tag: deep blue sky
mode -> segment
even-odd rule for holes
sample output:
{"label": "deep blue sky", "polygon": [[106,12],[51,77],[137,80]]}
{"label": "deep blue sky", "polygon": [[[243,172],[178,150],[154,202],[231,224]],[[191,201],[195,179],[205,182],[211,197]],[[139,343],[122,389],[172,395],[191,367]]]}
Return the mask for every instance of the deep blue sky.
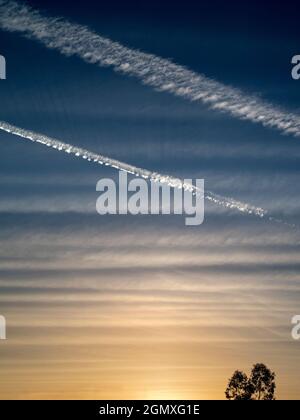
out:
{"label": "deep blue sky", "polygon": [[[31,332],[32,320],[45,329],[50,321],[66,327],[60,338],[62,346],[69,344],[68,325],[86,309],[88,323],[114,320],[108,290],[120,291],[120,303],[129,305],[128,313],[114,302],[114,314],[129,323],[139,319],[139,331],[146,332],[153,315],[152,300],[161,317],[178,326],[178,312],[186,321],[191,332],[178,332],[177,342],[194,348],[195,342],[207,336],[212,350],[203,345],[188,357],[193,369],[207,368],[199,372],[199,389],[209,398],[216,389],[221,396],[223,380],[236,368],[243,368],[263,359],[281,374],[281,393],[285,396],[292,395],[285,384],[294,384],[294,394],[298,396],[299,374],[287,360],[294,360],[299,367],[299,351],[290,340],[290,319],[298,311],[299,293],[299,235],[290,229],[207,205],[205,225],[193,230],[185,228],[181,217],[112,217],[102,218],[95,213],[96,183],[101,176],[116,176],[115,171],[98,167],[0,132],[0,311],[13,320],[12,339],[4,353],[4,376],[15,379],[20,395],[26,395],[26,377],[8,369],[17,362],[23,364],[28,376],[35,361],[30,355],[39,341],[48,343],[45,330]],[[67,58],[17,34],[0,31],[0,53],[7,58],[7,80],[0,82],[0,119],[22,127],[41,132],[141,167],[184,177],[204,178],[209,190],[264,207],[279,216],[299,223],[300,199],[300,141],[249,122],[240,121],[164,93],[158,93],[131,78],[83,62],[78,58]],[[299,6],[294,2],[219,1],[107,2],[29,1],[47,15],[59,16],[87,26],[100,34],[127,46],[168,58],[219,81],[258,95],[274,104],[299,113],[300,83],[291,79],[291,57],[300,52]],[[81,360],[73,371],[76,379],[87,361],[93,365],[94,353],[85,358],[75,352],[57,355],[40,352],[38,362]],[[112,352],[112,359],[123,370],[122,359],[128,349],[132,333],[117,353]],[[85,299],[87,290],[96,290],[102,299],[98,307],[91,310],[93,298]],[[31,392],[35,397],[40,389],[47,386],[39,377],[34,377]],[[219,328],[220,316],[224,322],[220,341],[204,328]],[[76,305],[66,299],[64,310],[60,299],[77,293],[83,298]],[[192,385],[183,378],[175,387],[181,396]],[[152,334],[156,344],[169,328],[163,325]],[[103,380],[104,387],[114,381],[121,386],[113,372]],[[95,369],[101,367],[105,359],[99,346]],[[20,340],[29,349],[22,360],[18,346]],[[206,395],[200,379],[207,375],[210,380]],[[224,357],[224,363],[218,377],[213,370]],[[179,354],[174,369],[182,369],[184,362]],[[164,364],[163,351],[152,356]],[[64,382],[58,364],[53,372]],[[253,345],[246,347],[240,341],[246,337]],[[189,293],[200,300],[191,304]],[[140,313],[136,307],[137,302],[143,308]],[[111,336],[112,344],[120,335]],[[23,320],[29,325],[22,331]],[[184,302],[176,300],[182,293]],[[71,393],[67,382],[64,389]],[[145,302],[139,294],[146,294]],[[164,377],[158,369],[157,377]]]}
{"label": "deep blue sky", "polygon": [[[75,58],[66,58],[18,35],[1,33],[1,49],[7,60],[8,80],[1,84],[2,119],[71,141],[138,165],[162,171],[206,178],[210,189],[239,198],[231,187],[221,190],[211,176],[225,177],[228,170],[231,175],[297,173],[299,148],[295,139],[283,138],[280,134],[246,122],[241,122],[208,110],[200,105],[191,104],[166,94],[156,93],[135,81],[114,73],[109,69],[102,69],[86,64]],[[258,95],[294,111],[298,109],[300,84],[291,79],[291,57],[296,54],[299,31],[293,6],[287,2],[283,7],[272,2],[272,7],[254,2],[242,2],[235,5],[222,2],[171,2],[142,4],[135,2],[101,4],[100,2],[77,2],[70,7],[68,2],[44,2],[29,2],[52,16],[61,16],[86,25],[103,35],[131,47],[166,57],[215,79]],[[62,160],[71,171],[81,167],[89,170],[84,163],[68,162],[67,157],[56,156],[50,164],[49,160],[29,163],[29,171],[40,165],[46,171]],[[9,149],[1,167],[4,172],[26,169],[26,161],[16,169],[7,159]],[[28,151],[28,145],[17,144],[18,150]],[[48,156],[48,151],[41,151],[42,156]],[[30,147],[30,154],[35,153]]]}

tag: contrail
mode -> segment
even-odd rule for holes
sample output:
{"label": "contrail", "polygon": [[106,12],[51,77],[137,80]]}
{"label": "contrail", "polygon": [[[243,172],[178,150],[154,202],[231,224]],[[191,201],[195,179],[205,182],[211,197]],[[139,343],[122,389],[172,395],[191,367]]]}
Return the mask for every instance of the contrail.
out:
{"label": "contrail", "polygon": [[245,214],[257,216],[264,219],[267,215],[271,221],[267,211],[261,208],[229,198],[225,198],[210,192],[204,192],[192,184],[185,182],[181,179],[136,167],[102,155],[65,143],[53,138],[14,126],[8,123],[0,121],[0,130],[7,132],[27,140],[45,145],[52,148],[81,158],[93,163],[104,165],[147,179],[151,181],[169,185],[171,187],[185,190],[205,197],[209,201],[217,205],[230,209],[234,209]]}
{"label": "contrail", "polygon": [[148,85],[160,91],[165,91],[192,101],[198,101],[204,103],[212,109],[219,110],[239,119],[246,120],[279,130],[282,133],[300,137],[300,115],[291,113],[254,96],[244,94],[239,90],[210,79],[203,75],[194,72],[169,60],[126,47],[107,38],[100,36],[86,27],[78,24],[74,24],[60,18],[45,17],[28,6],[12,0],[0,0],[0,28],[13,32],[20,32],[28,38],[37,40],[49,48],[57,50],[66,56],[77,56],[87,62],[99,65],[112,67],[115,71],[125,73],[139,79],[143,84]]}

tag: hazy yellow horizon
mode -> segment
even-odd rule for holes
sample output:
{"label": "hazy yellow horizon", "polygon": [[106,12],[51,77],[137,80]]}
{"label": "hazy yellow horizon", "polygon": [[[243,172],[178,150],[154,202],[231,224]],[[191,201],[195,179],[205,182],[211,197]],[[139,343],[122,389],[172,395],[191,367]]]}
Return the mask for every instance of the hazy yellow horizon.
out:
{"label": "hazy yellow horizon", "polygon": [[[76,259],[72,253],[61,259],[59,255],[42,267],[35,261],[35,268],[24,275],[16,265],[14,279],[1,279],[0,311],[7,315],[7,341],[0,342],[0,355],[1,374],[0,395],[2,399],[223,399],[228,379],[237,368],[249,373],[254,363],[264,363],[277,374],[277,399],[299,399],[299,377],[295,368],[299,361],[299,343],[292,340],[289,313],[296,310],[296,296],[293,310],[289,308],[294,298],[288,294],[289,306],[285,300],[285,292],[279,295],[277,291],[284,286],[280,277],[261,269],[259,277],[252,272],[276,261],[271,254],[262,258],[256,250],[247,253],[235,246],[233,238],[231,245],[223,244],[222,232],[209,240],[205,233],[181,235],[164,227],[164,238],[158,244],[155,232],[144,234],[140,231],[133,243],[129,232],[112,231],[109,236],[92,236],[88,233],[48,233],[44,239],[39,235],[31,238],[30,251],[39,254],[50,238],[59,249],[80,243],[81,257]],[[230,269],[231,261],[253,271],[243,269],[236,273]],[[21,246],[27,237],[19,237],[15,240]],[[218,273],[220,266],[223,270],[221,278]],[[187,252],[186,239],[191,244]],[[254,234],[248,245],[256,239]],[[13,265],[6,262],[6,269]]]}

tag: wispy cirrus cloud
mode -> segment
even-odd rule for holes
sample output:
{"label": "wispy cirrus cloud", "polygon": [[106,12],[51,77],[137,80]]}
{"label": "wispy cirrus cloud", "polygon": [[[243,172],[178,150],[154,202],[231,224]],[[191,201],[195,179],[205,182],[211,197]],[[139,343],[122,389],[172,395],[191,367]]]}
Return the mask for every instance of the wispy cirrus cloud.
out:
{"label": "wispy cirrus cloud", "polygon": [[0,0],[0,28],[13,32],[20,32],[28,38],[37,40],[42,43],[48,48],[54,49],[67,56],[78,56],[85,61],[103,67],[111,67],[116,71],[136,77],[144,84],[161,91],[165,91],[192,101],[205,103],[212,109],[221,111],[239,119],[246,120],[279,130],[282,133],[300,137],[300,116],[282,109],[255,96],[247,95],[241,91],[230,86],[225,85],[188,69],[169,60],[133,49],[128,48],[118,43],[97,34],[84,26],[68,22],[66,20],[43,16],[37,11],[24,4],[8,0]]}

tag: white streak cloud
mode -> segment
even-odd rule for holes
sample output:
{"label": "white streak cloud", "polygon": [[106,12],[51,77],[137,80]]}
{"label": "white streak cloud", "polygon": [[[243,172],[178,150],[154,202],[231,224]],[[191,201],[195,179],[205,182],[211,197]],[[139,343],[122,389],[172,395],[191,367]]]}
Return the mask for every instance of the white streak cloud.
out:
{"label": "white streak cloud", "polygon": [[0,0],[0,28],[13,32],[21,32],[28,38],[37,40],[47,47],[58,51],[66,56],[77,56],[87,62],[102,66],[111,67],[116,71],[136,77],[144,84],[152,87],[160,91],[165,91],[192,101],[204,103],[212,109],[219,110],[239,119],[246,120],[279,130],[282,133],[300,137],[300,116],[286,111],[254,96],[245,95],[239,90],[210,79],[205,76],[194,72],[169,60],[126,47],[107,38],[100,36],[86,27],[81,25],[71,23],[66,20],[43,16],[38,12],[23,4],[14,1]]}
{"label": "white streak cloud", "polygon": [[40,134],[14,126],[5,122],[0,122],[0,130],[13,134],[24,139],[39,143],[52,148],[75,156],[97,164],[105,165],[124,172],[147,179],[153,182],[158,182],[162,184],[166,184],[173,188],[177,188],[192,192],[198,195],[204,195],[207,200],[213,203],[229,209],[234,209],[249,215],[254,215],[262,218],[267,216],[267,211],[261,208],[253,206],[249,204],[240,202],[230,198],[225,198],[210,192],[204,192],[192,184],[185,182],[181,179],[136,167],[132,165],[83,149]]}

